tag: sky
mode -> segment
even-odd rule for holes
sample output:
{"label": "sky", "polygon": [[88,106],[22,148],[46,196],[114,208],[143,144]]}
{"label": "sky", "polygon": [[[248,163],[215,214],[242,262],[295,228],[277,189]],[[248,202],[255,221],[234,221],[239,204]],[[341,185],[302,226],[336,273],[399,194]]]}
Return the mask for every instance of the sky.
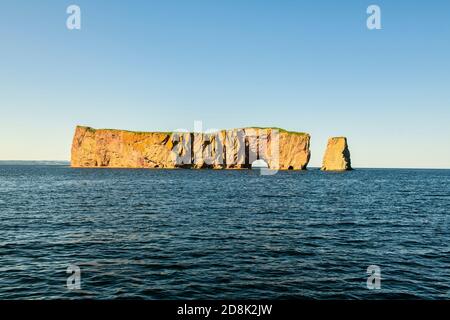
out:
{"label": "sky", "polygon": [[[328,137],[347,136],[354,167],[450,168],[450,1],[398,1],[362,0],[343,1],[257,0],[166,0],[162,1],[64,0],[1,0],[0,10],[0,160],[69,160],[72,137],[76,125],[144,131],[169,131],[181,128],[193,130],[194,121],[202,121],[204,129],[225,129],[249,126],[272,126],[311,133],[311,166],[320,166]],[[81,30],[70,30],[66,27],[67,7],[73,3],[81,7]],[[377,4],[381,10],[381,30],[369,30],[366,25],[368,5]]]}

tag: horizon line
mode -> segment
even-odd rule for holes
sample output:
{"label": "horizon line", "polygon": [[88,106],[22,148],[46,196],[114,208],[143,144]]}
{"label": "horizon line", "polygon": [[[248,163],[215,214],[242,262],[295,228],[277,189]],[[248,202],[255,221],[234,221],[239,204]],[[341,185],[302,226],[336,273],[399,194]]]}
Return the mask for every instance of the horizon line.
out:
{"label": "horizon line", "polygon": [[[380,167],[362,166],[358,166],[356,167],[352,166],[353,169],[400,169],[421,170],[450,170],[450,167]],[[7,160],[0,159],[0,163],[3,162],[65,162],[69,163],[72,161],[68,160],[49,160],[45,159],[41,160],[11,160],[5,159]],[[318,166],[310,166],[308,168],[315,169],[319,169],[322,167]],[[125,166],[123,169],[127,169]],[[147,168],[141,168],[144,169],[149,169]]]}

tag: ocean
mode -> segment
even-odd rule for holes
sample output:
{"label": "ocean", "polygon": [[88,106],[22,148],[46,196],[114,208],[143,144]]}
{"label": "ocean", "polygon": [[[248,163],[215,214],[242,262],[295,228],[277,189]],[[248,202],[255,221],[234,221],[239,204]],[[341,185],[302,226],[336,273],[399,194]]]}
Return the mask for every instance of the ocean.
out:
{"label": "ocean", "polygon": [[[342,173],[324,172],[314,169],[303,172],[286,171],[271,175],[260,175],[258,170],[219,171],[211,170],[73,169],[63,164],[3,163],[0,167],[0,299],[436,299],[450,299],[450,170],[362,169]],[[369,265],[379,269],[378,286],[368,289]]]}

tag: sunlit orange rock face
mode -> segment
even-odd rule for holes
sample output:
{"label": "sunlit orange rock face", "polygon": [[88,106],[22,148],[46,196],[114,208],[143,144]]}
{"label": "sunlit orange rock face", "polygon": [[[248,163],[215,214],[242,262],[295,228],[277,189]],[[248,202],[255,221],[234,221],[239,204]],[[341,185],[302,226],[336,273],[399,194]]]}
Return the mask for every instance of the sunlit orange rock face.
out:
{"label": "sunlit orange rock face", "polygon": [[252,163],[258,159],[264,160],[270,169],[283,170],[306,170],[310,157],[310,135],[303,133],[286,131],[282,129],[270,128],[245,128],[219,131],[214,133],[141,132],[136,132],[121,130],[99,129],[77,126],[73,140],[71,154],[71,167],[78,167],[143,168],[188,168],[235,169],[250,168]]}
{"label": "sunlit orange rock face", "polygon": [[333,137],[328,140],[327,148],[324,156],[323,161],[322,170],[327,171],[343,171],[352,170],[351,164],[350,153],[347,142],[347,139],[344,137]]}

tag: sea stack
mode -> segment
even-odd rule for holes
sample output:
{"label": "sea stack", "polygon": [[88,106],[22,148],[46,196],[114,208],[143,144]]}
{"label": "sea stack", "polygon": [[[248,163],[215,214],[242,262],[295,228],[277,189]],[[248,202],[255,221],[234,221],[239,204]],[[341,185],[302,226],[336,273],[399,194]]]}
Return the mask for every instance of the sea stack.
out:
{"label": "sea stack", "polygon": [[321,170],[328,171],[343,171],[352,170],[351,166],[350,153],[348,146],[346,137],[333,137],[328,140],[327,148],[323,160],[323,164]]}
{"label": "sea stack", "polygon": [[94,129],[90,127],[77,126],[73,140],[71,154],[71,167],[139,168],[146,168],[239,169],[251,168],[252,163],[257,160],[264,160],[270,170],[305,170],[310,158],[310,135],[306,133],[289,131],[278,128],[260,128],[252,127],[218,131],[213,133],[189,132],[136,132],[123,130],[105,129]]}

